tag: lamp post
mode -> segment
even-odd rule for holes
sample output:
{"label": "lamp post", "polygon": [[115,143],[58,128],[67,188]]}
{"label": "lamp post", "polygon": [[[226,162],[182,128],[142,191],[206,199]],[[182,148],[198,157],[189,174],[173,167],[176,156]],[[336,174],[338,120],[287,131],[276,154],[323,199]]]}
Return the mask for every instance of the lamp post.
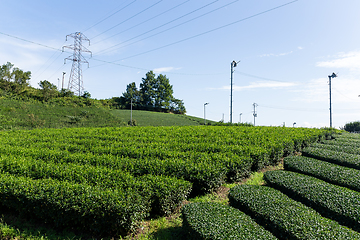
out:
{"label": "lamp post", "polygon": [[241,119],[242,113],[240,113],[239,118],[239,123],[241,123]]}
{"label": "lamp post", "polygon": [[210,103],[204,103],[204,125],[206,125],[206,117],[205,106],[209,104]]}
{"label": "lamp post", "polygon": [[329,111],[330,109],[330,128],[332,128],[332,108],[331,93],[331,79],[337,77],[337,76],[334,72],[333,74],[328,76],[329,78],[329,92],[330,106]]}
{"label": "lamp post", "polygon": [[237,64],[241,61],[235,62],[237,61],[233,61],[232,63],[231,61],[231,92],[230,107],[230,123],[232,123],[232,105],[233,99],[232,101],[233,95],[233,74],[234,70],[233,68],[237,66]]}
{"label": "lamp post", "polygon": [[295,121],[293,124],[293,127],[295,127],[296,123]]}

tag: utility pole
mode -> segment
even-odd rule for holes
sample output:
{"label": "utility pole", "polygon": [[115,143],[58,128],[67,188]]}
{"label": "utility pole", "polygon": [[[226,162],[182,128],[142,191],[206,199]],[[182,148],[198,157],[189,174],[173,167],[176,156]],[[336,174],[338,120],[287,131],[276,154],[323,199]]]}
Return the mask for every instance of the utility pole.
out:
{"label": "utility pole", "polygon": [[257,116],[256,107],[259,105],[255,103],[253,103],[254,110],[253,114],[254,118],[254,127],[255,125],[255,119]]}
{"label": "utility pole", "polygon": [[66,73],[67,72],[63,72],[62,83],[62,88],[60,89],[64,89],[64,77]]}
{"label": "utility pole", "polygon": [[131,127],[133,125],[132,116],[132,97],[131,100],[131,112],[130,125]]}
{"label": "utility pole", "polygon": [[233,99],[233,74],[234,70],[233,68],[237,66],[237,64],[241,61],[235,62],[237,61],[233,61],[232,63],[231,61],[231,92],[230,107],[230,123],[232,123],[232,116],[233,110],[232,112],[233,105],[232,107]]}
{"label": "utility pole", "polygon": [[77,33],[73,33],[66,36],[66,41],[69,36],[73,38],[74,38],[74,44],[69,46],[63,46],[63,52],[65,47],[74,50],[73,55],[68,57],[64,61],[65,64],[67,59],[68,60],[73,61],[72,66],[72,67],[69,79],[68,89],[72,91],[79,96],[81,96],[84,89],[83,84],[83,80],[81,63],[87,63],[89,67],[89,65],[88,61],[82,56],[82,52],[86,52],[91,54],[92,57],[92,53],[82,45],[82,41],[88,41],[90,46],[90,41],[85,35],[80,32],[75,32]]}
{"label": "utility pole", "polygon": [[205,103],[204,106],[204,125],[206,125],[206,117],[205,106],[209,104],[210,103]]}
{"label": "utility pole", "polygon": [[330,113],[330,128],[332,128],[332,109],[331,94],[331,78],[334,78],[338,76],[334,73],[333,74],[328,76],[329,78],[329,91],[330,105],[330,109],[329,107]]}

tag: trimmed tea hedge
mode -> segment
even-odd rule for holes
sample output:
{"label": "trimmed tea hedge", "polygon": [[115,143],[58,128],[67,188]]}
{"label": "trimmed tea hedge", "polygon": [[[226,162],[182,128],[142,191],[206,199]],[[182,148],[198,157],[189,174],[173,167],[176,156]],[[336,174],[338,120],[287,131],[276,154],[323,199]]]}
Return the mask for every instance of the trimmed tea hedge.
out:
{"label": "trimmed tea hedge", "polygon": [[60,182],[52,179],[33,180],[25,177],[18,177],[8,174],[0,174],[0,202],[2,206],[15,210],[25,217],[40,219],[47,223],[53,224],[57,228],[78,229],[98,235],[120,234],[124,235],[131,231],[135,230],[137,223],[148,216],[150,201],[132,190],[124,191],[99,189],[82,184],[74,184],[64,181]]}
{"label": "trimmed tea hedge", "polygon": [[34,179],[45,179],[50,178],[62,181],[66,181],[74,183],[85,184],[96,187],[107,189],[116,189],[120,190],[127,189],[132,189],[138,191],[140,195],[146,198],[150,197],[152,209],[151,210],[152,215],[167,215],[181,205],[182,201],[186,200],[191,191],[192,185],[190,182],[172,177],[144,175],[140,177],[136,178],[129,173],[119,170],[113,170],[102,166],[97,167],[89,165],[67,164],[55,163],[50,161],[46,162],[39,160],[35,160],[30,157],[0,156],[0,172],[6,172],[14,175],[28,177]]}
{"label": "trimmed tea hedge", "polygon": [[259,223],[271,231],[280,239],[355,239],[360,239],[360,234],[346,227],[340,225],[334,221],[323,217],[314,210],[290,198],[278,190],[265,186],[243,185],[239,185],[230,189],[229,196],[230,205],[243,211],[255,219]]}
{"label": "trimmed tea hedge", "polygon": [[360,155],[360,147],[356,147],[339,145],[333,145],[318,143],[315,143],[311,144],[311,147],[328,150],[334,151],[347,153],[351,154],[355,154]]}
{"label": "trimmed tea hedge", "polygon": [[334,151],[323,149],[311,147],[310,147],[303,149],[302,154],[305,156],[318,159],[337,164],[347,167],[358,169],[360,170],[360,155],[351,154],[347,153]]}
{"label": "trimmed tea hedge", "polygon": [[344,225],[352,228],[358,231],[360,230],[360,193],[349,189],[331,184],[310,176],[288,171],[269,171],[264,174],[264,178],[270,186],[280,190],[294,199],[300,201],[314,209],[324,216],[335,220]]}
{"label": "trimmed tea hedge", "polygon": [[183,227],[187,234],[187,239],[200,240],[219,240],[228,239],[237,240],[262,239],[266,240],[271,239],[278,239],[259,225],[247,215],[240,211],[227,205],[216,203],[191,203],[184,206],[182,210]]}
{"label": "trimmed tea hedge", "polygon": [[284,159],[284,168],[285,170],[297,172],[305,174],[310,175],[328,182],[345,187],[358,191],[360,191],[360,171],[355,169],[341,166],[312,158],[301,156],[289,156]]}

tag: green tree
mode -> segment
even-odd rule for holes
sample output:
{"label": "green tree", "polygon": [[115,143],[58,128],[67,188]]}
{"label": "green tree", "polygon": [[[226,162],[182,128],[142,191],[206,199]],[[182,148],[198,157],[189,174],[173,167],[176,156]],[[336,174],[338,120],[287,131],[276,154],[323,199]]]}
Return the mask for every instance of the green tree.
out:
{"label": "green tree", "polygon": [[360,132],[360,123],[359,121],[355,121],[355,122],[346,123],[344,127],[344,130],[348,132]]}
{"label": "green tree", "polygon": [[146,73],[146,78],[142,78],[142,82],[140,85],[140,105],[147,107],[153,107],[155,102],[155,82],[156,84],[155,73],[154,75],[153,71],[148,71],[150,72]]}
{"label": "green tree", "polygon": [[137,88],[135,82],[131,82],[133,83],[128,84],[126,88],[126,90],[120,98],[120,101],[121,105],[125,106],[125,108],[130,108],[131,102],[132,102],[133,107],[136,108],[139,106],[140,100],[140,93]]}
{"label": "green tree", "polygon": [[21,85],[28,86],[28,80],[30,80],[31,76],[31,72],[29,71],[25,72],[17,67],[13,68],[14,66],[14,64],[7,62],[8,63],[4,64],[0,67],[0,80],[6,81],[9,82],[13,82]]}
{"label": "green tree", "polygon": [[39,86],[40,86],[44,101],[48,101],[50,98],[55,97],[58,93],[56,85],[53,84],[46,80],[44,80],[39,82]]}
{"label": "green tree", "polygon": [[170,86],[169,79],[164,75],[160,74],[156,79],[154,86],[154,104],[156,108],[163,108],[169,110],[170,110],[170,103],[173,97],[173,89],[171,84]]}

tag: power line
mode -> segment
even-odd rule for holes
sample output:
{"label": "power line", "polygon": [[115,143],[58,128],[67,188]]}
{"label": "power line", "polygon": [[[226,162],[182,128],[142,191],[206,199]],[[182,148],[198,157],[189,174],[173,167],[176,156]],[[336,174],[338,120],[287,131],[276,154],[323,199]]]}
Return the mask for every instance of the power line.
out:
{"label": "power line", "polygon": [[267,10],[250,16],[233,22],[207,31],[201,33],[175,42],[156,48],[140,53],[127,57],[118,60],[112,61],[115,62],[121,61],[127,59],[128,59],[139,56],[155,51],[184,42],[200,36],[205,35],[218,30],[228,27],[233,25],[250,19],[267,13],[278,9],[299,1],[300,0],[295,0],[278,6]]}
{"label": "power line", "polygon": [[93,25],[82,32],[85,32],[92,28],[108,19],[118,13],[126,8],[132,4],[136,2],[136,0],[133,1],[124,7],[118,10],[112,14],[104,18]]}
{"label": "power line", "polygon": [[164,0],[161,0],[157,2],[145,9],[130,17],[121,22],[110,28],[99,34],[94,37],[93,38],[93,39],[105,33],[122,24],[133,18],[150,9],[158,4]]}
{"label": "power line", "polygon": [[[108,48],[101,51],[97,54],[104,52],[117,46],[123,44],[141,36],[142,36],[153,31],[169,24],[187,16],[202,9],[215,3],[219,1],[220,0],[216,0],[212,2],[203,6],[188,13],[170,21],[166,23],[154,28],[127,40]],[[119,48],[125,47],[144,40],[149,38],[155,36],[172,29],[177,27],[194,20],[208,14],[233,3],[240,0],[237,0],[233,2],[224,6],[207,13],[200,16],[187,21],[160,32],[152,35],[148,37],[144,38],[132,43],[121,47]]]}
{"label": "power line", "polygon": [[[177,5],[161,13],[142,22],[131,27],[124,30],[109,37],[105,39],[98,42],[93,43],[93,45],[106,40],[120,34],[132,29],[139,26],[156,18],[166,13],[171,11],[172,10],[173,10],[190,1],[191,0],[188,0],[184,2],[179,4],[180,5]],[[103,50],[104,51],[107,49]]]}

